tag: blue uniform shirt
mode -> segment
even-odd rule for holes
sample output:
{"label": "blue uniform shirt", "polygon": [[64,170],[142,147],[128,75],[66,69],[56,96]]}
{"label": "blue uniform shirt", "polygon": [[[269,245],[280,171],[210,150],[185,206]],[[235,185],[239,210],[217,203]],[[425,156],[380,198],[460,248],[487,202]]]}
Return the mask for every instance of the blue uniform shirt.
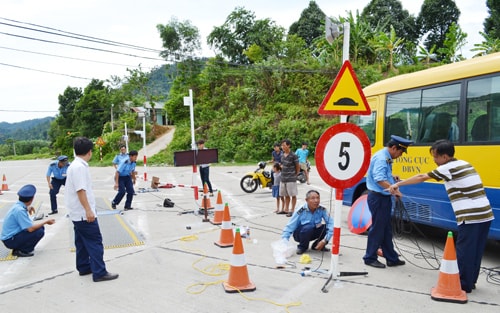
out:
{"label": "blue uniform shirt", "polygon": [[282,234],[282,238],[288,240],[294,231],[301,225],[311,224],[315,227],[320,224],[325,220],[327,232],[325,236],[325,240],[329,242],[333,235],[333,228],[334,224],[333,217],[330,217],[326,209],[321,205],[312,213],[308,207],[306,202],[302,207],[295,212],[291,218],[289,222],[285,227]]}
{"label": "blue uniform shirt", "polygon": [[67,170],[70,164],[68,161],[63,167],[59,168],[58,163],[60,162],[56,160],[57,161],[54,161],[49,165],[46,176],[50,177],[53,173],[53,177],[57,179],[62,179],[66,178]]}
{"label": "blue uniform shirt", "polygon": [[384,181],[388,181],[391,185],[395,183],[392,173],[392,164],[393,160],[387,148],[384,148],[375,153],[372,158],[370,164],[367,174],[366,179],[367,188],[372,191],[384,194],[385,195],[390,195],[389,191],[385,191],[377,182]]}
{"label": "blue uniform shirt", "polygon": [[112,162],[114,164],[118,165],[124,160],[125,160],[129,159],[129,155],[126,153],[122,154],[122,153],[118,154],[114,157],[114,158]]}
{"label": "blue uniform shirt", "polygon": [[11,238],[22,231],[32,226],[34,224],[30,218],[26,205],[22,201],[17,201],[13,206],[7,213],[4,219],[2,231],[1,235],[0,240],[6,240]]}
{"label": "blue uniform shirt", "polygon": [[119,176],[130,176],[133,171],[135,171],[136,166],[136,162],[131,162],[130,159],[125,159],[127,160],[122,160],[120,164],[118,166],[117,171],[119,172]]}

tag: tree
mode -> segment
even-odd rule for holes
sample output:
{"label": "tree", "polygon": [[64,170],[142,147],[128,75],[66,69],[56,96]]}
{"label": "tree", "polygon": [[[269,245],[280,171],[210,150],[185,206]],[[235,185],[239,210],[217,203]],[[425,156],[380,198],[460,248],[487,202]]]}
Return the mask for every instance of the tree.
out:
{"label": "tree", "polygon": [[375,63],[376,59],[376,55],[374,50],[370,43],[376,34],[383,32],[384,25],[378,25],[374,27],[368,23],[365,19],[361,18],[359,11],[356,11],[356,16],[353,16],[352,12],[349,10],[347,18],[340,17],[336,23],[341,24],[348,21],[350,25],[350,60],[355,63],[359,61],[369,64]]}
{"label": "tree", "polygon": [[497,52],[500,52],[500,38],[494,38],[491,36],[483,32],[480,32],[484,39],[483,43],[478,44],[474,44],[474,48],[470,50],[479,52],[474,55],[474,57],[476,57],[481,56]]}
{"label": "tree", "polygon": [[157,24],[157,30],[159,31],[164,50],[159,55],[166,59],[173,57],[176,60],[183,60],[187,58],[193,58],[196,52],[201,49],[201,45],[199,31],[196,26],[191,25],[191,23],[188,19],[180,23],[174,16],[167,25]]}
{"label": "tree", "polygon": [[444,62],[451,63],[466,59],[459,52],[466,43],[467,34],[463,32],[459,26],[455,23],[452,23],[447,34],[442,48],[438,49],[438,51],[443,57]]}
{"label": "tree", "polygon": [[395,70],[394,65],[394,55],[400,51],[405,39],[397,37],[394,27],[393,28],[391,24],[390,31],[390,35],[388,35],[384,32],[379,32],[374,38],[371,42],[376,52],[378,52],[382,60],[388,60],[388,70]]}
{"label": "tree", "polygon": [[437,48],[439,60],[443,58],[443,56],[439,51],[439,49],[444,48],[444,42],[449,29],[453,23],[458,24],[458,20],[460,15],[460,11],[453,0],[424,0],[421,10],[417,19],[417,24],[419,25],[421,37],[427,35],[427,36],[424,42],[425,47],[429,50],[435,45]]}
{"label": "tree", "polygon": [[315,2],[310,0],[309,5],[306,9],[302,11],[301,15],[298,21],[294,22],[289,28],[288,35],[297,35],[304,39],[307,47],[310,47],[315,39],[324,36],[325,32],[324,27],[325,19],[325,15]]}
{"label": "tree", "polygon": [[74,112],[75,118],[73,127],[80,135],[92,138],[100,136],[102,133],[104,125],[110,118],[111,103],[109,99],[109,88],[104,85],[104,81],[95,79],[93,79],[85,89],[82,97],[75,106]]}
{"label": "tree", "polygon": [[284,37],[284,29],[276,25],[275,22],[269,19],[257,20],[254,13],[238,6],[226,19],[223,25],[214,28],[207,38],[207,43],[230,61],[235,63],[244,64],[250,63],[250,61],[245,53],[251,47],[255,51],[256,46],[260,47],[263,60],[270,55],[275,55],[280,49],[279,47]]}
{"label": "tree", "polygon": [[[155,103],[159,100],[159,96],[153,94],[150,87],[149,82],[150,76],[142,71],[141,66],[137,69],[127,69],[129,75],[127,78],[127,84],[124,85],[124,90],[129,99],[133,99],[133,101],[139,103],[139,106],[144,106],[145,101],[149,103],[152,109],[152,114],[153,128],[157,120],[156,116]],[[135,99],[138,101],[134,101]]]}
{"label": "tree", "polygon": [[369,4],[364,8],[361,14],[361,18],[367,21],[373,28],[377,28],[380,24],[386,27],[382,29],[389,37],[391,32],[391,27],[393,27],[396,35],[400,38],[404,38],[404,47],[401,47],[401,53],[406,54],[409,58],[413,53],[413,48],[417,43],[419,35],[415,17],[402,7],[401,1],[397,0],[371,0]]}
{"label": "tree", "polygon": [[500,39],[500,0],[487,0],[486,3],[490,16],[486,18],[483,24],[484,28],[484,33],[488,35],[488,38],[495,39]]}

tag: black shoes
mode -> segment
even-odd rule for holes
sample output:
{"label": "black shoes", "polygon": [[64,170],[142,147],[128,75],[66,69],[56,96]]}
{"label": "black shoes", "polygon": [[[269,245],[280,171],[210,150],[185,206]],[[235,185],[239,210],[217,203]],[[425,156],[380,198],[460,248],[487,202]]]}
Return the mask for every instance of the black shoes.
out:
{"label": "black shoes", "polygon": [[405,265],[405,261],[401,260],[398,260],[394,262],[387,261],[387,266],[390,267]]}
{"label": "black shoes", "polygon": [[99,282],[113,280],[118,278],[119,274],[115,274],[107,272],[105,275],[98,278],[94,278],[93,281],[95,282]]}
{"label": "black shoes", "polygon": [[113,201],[111,204],[112,209],[115,210],[116,209],[116,205]]}
{"label": "black shoes", "polygon": [[30,257],[34,256],[34,253],[32,252],[23,252],[19,250],[13,250],[12,253],[13,256],[22,257]]}
{"label": "black shoes", "polygon": [[[377,260],[373,261],[365,261],[365,264],[369,266],[371,266],[377,268],[385,268],[386,266],[382,263]],[[389,266],[389,261],[388,264]]]}
{"label": "black shoes", "polygon": [[79,276],[85,276],[93,273],[92,272],[91,270],[87,270],[89,271],[79,272]]}
{"label": "black shoes", "polygon": [[303,254],[306,250],[305,250],[298,248],[297,247],[296,254],[299,255]]}
{"label": "black shoes", "polygon": [[53,211],[47,214],[51,215],[56,214],[58,213],[57,209],[56,211]]}
{"label": "black shoes", "polygon": [[124,211],[133,210],[133,208],[132,207],[126,208],[125,206]]}

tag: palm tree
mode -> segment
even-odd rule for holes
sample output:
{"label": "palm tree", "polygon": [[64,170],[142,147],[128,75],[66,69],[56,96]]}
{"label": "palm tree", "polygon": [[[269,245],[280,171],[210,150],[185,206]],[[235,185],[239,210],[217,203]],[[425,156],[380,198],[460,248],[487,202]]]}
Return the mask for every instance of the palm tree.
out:
{"label": "palm tree", "polygon": [[375,52],[378,52],[381,61],[386,58],[387,54],[389,58],[388,63],[388,70],[395,70],[394,63],[394,57],[401,49],[404,43],[404,39],[396,36],[395,28],[390,24],[390,33],[389,35],[384,32],[379,32],[370,42],[374,48]]}
{"label": "palm tree", "polygon": [[419,62],[423,62],[427,67],[429,67],[431,60],[435,62],[437,61],[437,56],[435,52],[436,48],[436,45],[433,45],[431,49],[427,50],[424,45],[419,45],[418,48],[418,53],[417,58]]}
{"label": "palm tree", "polygon": [[478,44],[474,44],[474,48],[471,49],[471,51],[477,51],[479,52],[472,57],[475,57],[481,56],[497,52],[500,52],[500,40],[499,38],[495,38],[483,32],[479,32],[483,37],[485,39],[482,43]]}

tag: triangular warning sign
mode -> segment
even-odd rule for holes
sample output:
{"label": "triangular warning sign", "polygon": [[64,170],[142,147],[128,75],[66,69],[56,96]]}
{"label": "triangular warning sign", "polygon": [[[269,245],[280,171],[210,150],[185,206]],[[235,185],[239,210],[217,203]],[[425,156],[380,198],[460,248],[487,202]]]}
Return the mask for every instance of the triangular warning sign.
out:
{"label": "triangular warning sign", "polygon": [[371,111],[355,73],[349,61],[346,60],[318,110],[319,115],[367,115],[371,114]]}

